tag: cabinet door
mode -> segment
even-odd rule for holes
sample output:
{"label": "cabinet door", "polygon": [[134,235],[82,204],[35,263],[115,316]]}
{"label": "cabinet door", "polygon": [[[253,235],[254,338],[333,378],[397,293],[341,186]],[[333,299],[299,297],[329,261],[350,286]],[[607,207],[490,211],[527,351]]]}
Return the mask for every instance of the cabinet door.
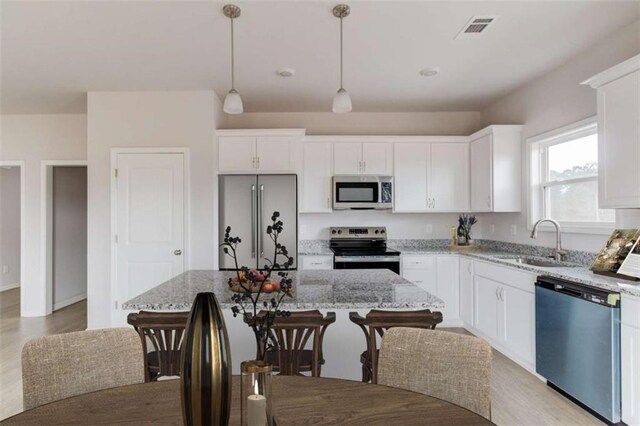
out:
{"label": "cabinet door", "polygon": [[491,188],[492,182],[491,139],[492,135],[487,135],[479,139],[472,141],[470,145],[471,195],[471,210],[475,212],[491,211],[492,207],[492,195]]}
{"label": "cabinet door", "polygon": [[486,335],[489,339],[498,339],[498,297],[499,283],[481,276],[474,276],[474,303],[475,327]]}
{"label": "cabinet door", "polygon": [[362,143],[362,173],[369,175],[392,175],[390,164],[392,162],[387,157],[387,151],[388,145],[385,143]]}
{"label": "cabinet door", "polygon": [[431,148],[429,167],[430,171],[429,186],[429,196],[432,200],[432,211],[469,211],[469,147],[467,143],[432,143]]}
{"label": "cabinet door", "polygon": [[473,303],[473,261],[464,257],[460,259],[459,271],[460,283],[460,316],[463,322],[471,326],[474,326]]}
{"label": "cabinet door", "polygon": [[640,207],[640,172],[637,167],[640,159],[640,72],[634,72],[611,82],[598,89],[598,113],[599,207],[604,208],[619,208]]}
{"label": "cabinet door", "polygon": [[303,193],[302,212],[332,212],[331,196],[332,172],[332,143],[308,143],[304,145],[303,160]]}
{"label": "cabinet door", "polygon": [[640,329],[628,325],[623,323],[621,326],[621,359],[622,393],[622,420],[629,425],[636,425],[640,424]]}
{"label": "cabinet door", "polygon": [[502,307],[501,311],[504,312],[504,324],[499,328],[503,333],[502,338],[506,347],[524,361],[532,365],[534,364],[535,354],[535,294],[507,286],[502,286],[501,290]]}
{"label": "cabinet door", "polygon": [[334,150],[334,175],[356,175],[361,173],[362,165],[362,143],[335,143],[333,148]]}
{"label": "cabinet door", "polygon": [[256,155],[256,137],[234,136],[218,137],[218,160],[220,172],[240,172],[255,173],[255,166],[254,159]]}
{"label": "cabinet door", "polygon": [[459,266],[457,256],[437,256],[437,287],[436,296],[445,301],[445,306],[442,312],[444,321],[455,321],[459,319],[459,281],[458,274]]}
{"label": "cabinet door", "polygon": [[427,156],[428,144],[420,143],[397,143],[394,147],[394,210],[398,212],[418,212],[427,210]]}
{"label": "cabinet door", "polygon": [[292,171],[291,156],[291,145],[293,138],[289,137],[266,136],[257,138],[257,168],[259,172],[288,172]]}
{"label": "cabinet door", "polygon": [[438,288],[437,283],[437,269],[436,256],[410,256],[403,259],[403,267],[402,276],[433,295],[437,295]]}

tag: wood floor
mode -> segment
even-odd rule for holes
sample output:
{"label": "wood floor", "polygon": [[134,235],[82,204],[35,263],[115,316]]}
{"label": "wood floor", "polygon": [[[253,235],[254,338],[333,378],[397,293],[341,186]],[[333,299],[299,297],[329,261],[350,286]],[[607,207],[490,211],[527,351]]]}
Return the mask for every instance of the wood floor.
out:
{"label": "wood floor", "polygon": [[[602,423],[548,387],[540,380],[498,352],[494,351],[492,386],[492,421],[498,425],[598,425]],[[22,389],[20,355],[23,344],[31,338],[44,335],[81,330],[86,329],[86,302],[80,302],[60,310],[47,317],[39,318],[20,318],[19,313],[19,289],[0,292],[0,420],[22,411]],[[448,329],[452,331],[469,334],[463,329]]]}

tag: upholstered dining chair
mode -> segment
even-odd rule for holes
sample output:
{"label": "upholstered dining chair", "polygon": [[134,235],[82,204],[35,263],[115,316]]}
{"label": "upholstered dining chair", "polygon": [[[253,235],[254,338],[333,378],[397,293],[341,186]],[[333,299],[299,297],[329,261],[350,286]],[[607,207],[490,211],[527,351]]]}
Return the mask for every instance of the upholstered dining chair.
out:
{"label": "upholstered dining chair", "polygon": [[51,402],[77,395],[104,389],[132,384],[143,383],[145,378],[142,347],[138,334],[131,328],[113,328],[82,331],[41,337],[27,341],[22,351],[23,400],[24,409],[30,409]]}
{"label": "upholstered dining chair", "polygon": [[377,342],[379,337],[383,337],[386,330],[393,327],[405,327],[433,329],[444,320],[441,312],[426,309],[417,311],[393,311],[371,310],[364,318],[355,312],[350,312],[349,319],[363,330],[366,339],[367,349],[361,354],[360,359],[362,366],[362,382],[370,382],[377,384],[377,362],[379,350]]}
{"label": "upholstered dining chair", "polygon": [[387,331],[382,340],[378,364],[378,384],[405,389],[433,396],[461,406],[487,418],[491,419],[490,387],[492,360],[492,353],[490,345],[477,337],[444,331],[409,328],[396,328]]}
{"label": "upholstered dining chair", "polygon": [[132,325],[139,335],[143,346],[145,370],[145,378],[147,382],[169,377],[175,377],[180,375],[180,364],[181,348],[189,312],[163,312],[141,311],[137,313],[130,313],[127,318],[128,324]]}
{"label": "upholstered dining chair", "polygon": [[[321,369],[325,362],[322,349],[324,335],[328,326],[336,321],[335,313],[329,311],[325,317],[317,310],[309,311],[294,311],[285,317],[276,317],[270,330],[272,339],[276,346],[266,354],[266,360],[273,365],[273,371],[283,375],[300,375],[304,372],[310,372],[313,377],[320,377]],[[267,312],[261,311],[257,315],[265,315]],[[308,349],[308,343],[311,339],[311,349]],[[246,316],[245,321],[250,320],[251,316]]]}

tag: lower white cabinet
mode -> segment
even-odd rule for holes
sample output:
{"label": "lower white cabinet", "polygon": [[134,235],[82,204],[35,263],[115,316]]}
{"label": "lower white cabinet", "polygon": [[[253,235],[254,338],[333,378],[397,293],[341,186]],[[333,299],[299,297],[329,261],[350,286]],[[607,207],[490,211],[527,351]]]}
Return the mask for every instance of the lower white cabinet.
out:
{"label": "lower white cabinet", "polygon": [[300,255],[300,265],[302,270],[333,270],[333,255]]}
{"label": "lower white cabinet", "polygon": [[533,370],[535,363],[535,299],[534,284],[536,279],[536,275],[507,267],[476,261],[473,267],[473,328],[478,331],[497,348],[526,365]]}
{"label": "lower white cabinet", "polygon": [[640,425],[640,299],[623,293],[621,301],[622,324],[621,325],[621,368],[622,390],[622,421],[628,425]]}
{"label": "lower white cabinet", "polygon": [[459,322],[459,299],[458,256],[452,255],[404,255],[402,261],[402,276],[432,294],[443,300],[446,306],[441,311],[443,315],[443,322],[447,325],[457,325]]}

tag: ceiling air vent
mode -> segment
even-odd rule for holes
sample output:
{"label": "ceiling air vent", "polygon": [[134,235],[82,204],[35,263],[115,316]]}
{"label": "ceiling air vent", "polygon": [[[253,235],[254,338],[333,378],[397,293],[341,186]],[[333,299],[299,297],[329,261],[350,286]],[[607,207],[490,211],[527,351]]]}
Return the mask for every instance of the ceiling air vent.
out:
{"label": "ceiling air vent", "polygon": [[498,16],[475,16],[471,18],[455,38],[455,40],[474,39],[480,38],[486,31],[489,26],[495,22]]}

